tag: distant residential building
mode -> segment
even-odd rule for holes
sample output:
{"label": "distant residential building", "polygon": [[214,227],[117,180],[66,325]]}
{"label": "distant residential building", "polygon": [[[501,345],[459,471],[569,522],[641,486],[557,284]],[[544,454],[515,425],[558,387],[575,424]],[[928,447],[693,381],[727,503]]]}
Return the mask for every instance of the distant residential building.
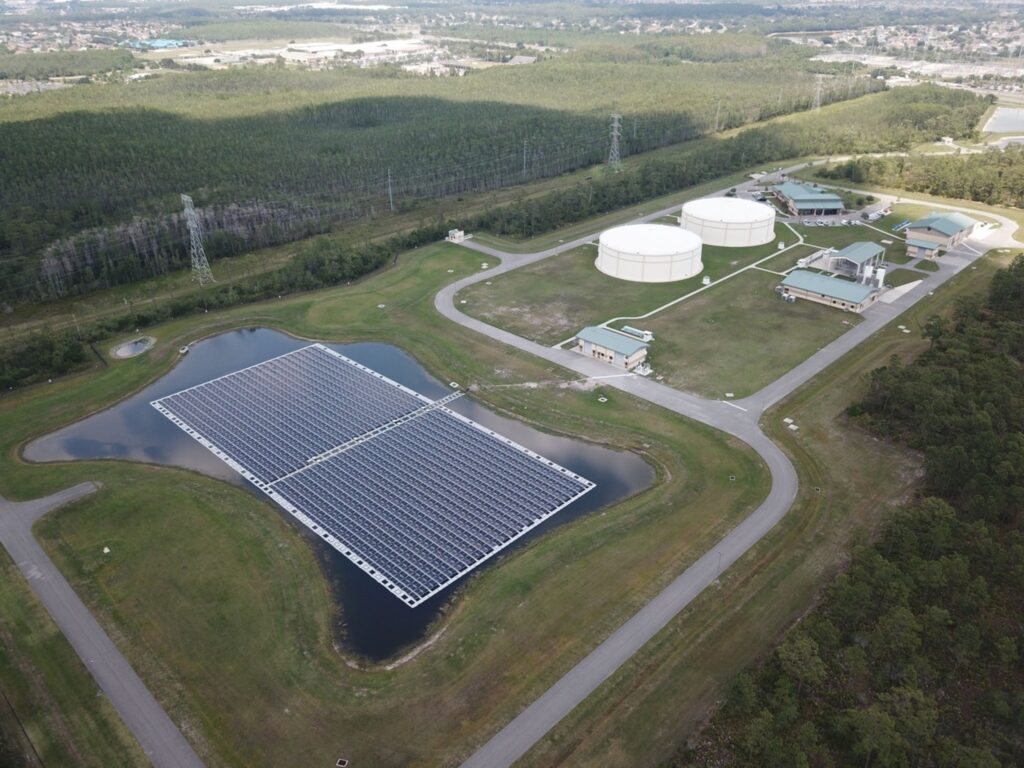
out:
{"label": "distant residential building", "polygon": [[586,327],[576,335],[573,350],[587,356],[626,370],[631,371],[645,361],[648,349],[648,344],[636,338],[602,327]]}
{"label": "distant residential building", "polygon": [[973,233],[978,222],[968,216],[958,212],[934,213],[908,225],[904,233],[906,237],[908,256],[933,258],[942,250],[947,251],[957,247]]}
{"label": "distant residential building", "polygon": [[785,277],[780,286],[781,292],[784,296],[807,300],[844,310],[860,313],[877,299],[880,290],[872,286],[810,271],[797,269]]}
{"label": "distant residential building", "polygon": [[837,194],[809,184],[788,181],[772,188],[773,193],[792,215],[800,216],[827,215],[840,214],[844,209],[844,204],[842,200]]}

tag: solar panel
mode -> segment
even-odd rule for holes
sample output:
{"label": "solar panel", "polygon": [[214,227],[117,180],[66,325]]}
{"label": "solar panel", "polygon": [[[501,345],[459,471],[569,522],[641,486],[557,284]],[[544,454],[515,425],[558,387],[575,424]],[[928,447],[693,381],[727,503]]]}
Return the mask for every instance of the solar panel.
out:
{"label": "solar panel", "polygon": [[314,344],[152,402],[153,406],[240,473],[409,606],[419,605],[593,488],[595,484],[445,407],[459,392],[435,402],[322,345]]}

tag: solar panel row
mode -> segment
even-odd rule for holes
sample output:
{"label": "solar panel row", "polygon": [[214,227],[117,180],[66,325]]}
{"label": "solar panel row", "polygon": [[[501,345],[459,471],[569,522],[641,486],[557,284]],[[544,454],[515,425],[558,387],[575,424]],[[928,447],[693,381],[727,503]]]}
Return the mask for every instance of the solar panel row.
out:
{"label": "solar panel row", "polygon": [[[371,563],[387,562],[391,581],[407,594],[419,600],[443,587],[577,497],[585,486],[575,475],[543,463],[513,444],[504,442],[445,408],[428,412],[369,441],[274,484],[275,491],[320,522],[323,528]],[[345,488],[346,504],[336,505],[334,490]]]}
{"label": "solar panel row", "polygon": [[270,482],[305,465],[307,460],[383,423],[421,408],[428,400],[317,344],[171,395],[158,401],[263,481]]}
{"label": "solar panel row", "polygon": [[152,405],[242,474],[408,605],[419,604],[591,489],[594,484],[446,408],[321,345],[313,345],[155,401]]}

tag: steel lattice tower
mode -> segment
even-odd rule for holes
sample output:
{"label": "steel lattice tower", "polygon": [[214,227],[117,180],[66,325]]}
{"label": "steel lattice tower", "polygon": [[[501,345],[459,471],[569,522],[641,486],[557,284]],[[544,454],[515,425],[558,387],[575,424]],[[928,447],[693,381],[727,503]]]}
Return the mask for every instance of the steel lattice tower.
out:
{"label": "steel lattice tower", "polygon": [[194,208],[192,199],[189,195],[181,194],[181,199],[183,206],[190,237],[190,244],[192,279],[199,282],[200,286],[215,281],[203,247],[202,236],[202,228],[197,214]]}
{"label": "steel lattice tower", "polygon": [[812,107],[815,112],[820,111],[821,107],[821,102],[823,79],[823,74],[817,74],[816,76],[814,101]]}
{"label": "steel lattice tower", "polygon": [[615,173],[621,170],[620,148],[621,126],[621,114],[612,114],[611,131],[610,135],[611,139],[610,149],[608,159],[608,165]]}

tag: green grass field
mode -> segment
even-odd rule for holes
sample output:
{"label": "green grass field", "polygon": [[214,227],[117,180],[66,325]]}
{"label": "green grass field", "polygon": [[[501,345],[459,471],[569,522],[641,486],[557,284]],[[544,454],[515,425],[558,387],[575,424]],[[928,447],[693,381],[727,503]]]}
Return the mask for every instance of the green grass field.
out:
{"label": "green grass field", "polygon": [[885,283],[890,286],[897,287],[928,278],[927,274],[910,269],[897,268],[887,272],[885,276]]}
{"label": "green grass field", "polygon": [[937,272],[939,269],[939,264],[934,261],[927,259],[919,259],[914,265],[914,269],[929,272]]}
{"label": "green grass field", "polygon": [[[613,317],[643,314],[699,288],[704,275],[716,280],[776,252],[776,240],[768,244],[752,248],[727,248],[704,246],[702,254],[704,270],[696,277],[672,283],[652,284],[637,283],[610,277],[598,271],[594,265],[597,254],[597,246],[585,246],[544,260],[495,278],[490,286],[480,282],[461,291],[456,299],[467,303],[459,307],[468,314],[527,338],[547,344],[563,341],[584,326],[603,322]],[[777,239],[794,241],[793,232],[779,223],[776,227]]]}
{"label": "green grass field", "polygon": [[740,397],[751,394],[780,376],[859,322],[859,315],[841,312],[809,301],[783,302],[774,289],[781,279],[776,275],[751,269],[644,321],[644,327],[654,331],[655,339],[650,348],[650,359],[656,375],[662,375],[667,384],[718,399],[729,391]]}
{"label": "green grass field", "polygon": [[[146,331],[159,340],[154,350],[108,368],[17,392],[0,402],[0,490],[15,497],[36,496],[87,478],[102,481],[103,491],[42,521],[38,529],[46,547],[210,766],[330,765],[342,752],[359,764],[379,766],[435,765],[454,762],[547,686],[730,528],[764,496],[767,479],[753,455],[726,437],[616,392],[605,392],[611,402],[600,404],[594,391],[507,386],[518,382],[561,381],[566,373],[442,321],[431,304],[438,286],[475,270],[479,256],[457,247],[438,245],[403,256],[398,266],[359,284],[171,323]],[[440,619],[434,647],[395,670],[354,668],[332,646],[333,611],[325,583],[306,544],[271,505],[239,489],[189,472],[114,462],[26,465],[15,460],[17,447],[31,437],[119,399],[167,369],[180,345],[222,328],[265,324],[319,339],[396,341],[438,376],[481,385],[480,396],[490,407],[546,428],[641,452],[657,469],[658,485],[608,510],[560,528],[473,579]],[[101,546],[111,546],[112,557],[99,558]],[[591,588],[599,571],[603,588]]]}
{"label": "green grass field", "polygon": [[77,766],[96,768],[150,765],[143,753],[68,642],[30,591],[26,582],[5,551],[0,548],[0,693],[0,765],[13,767]]}

